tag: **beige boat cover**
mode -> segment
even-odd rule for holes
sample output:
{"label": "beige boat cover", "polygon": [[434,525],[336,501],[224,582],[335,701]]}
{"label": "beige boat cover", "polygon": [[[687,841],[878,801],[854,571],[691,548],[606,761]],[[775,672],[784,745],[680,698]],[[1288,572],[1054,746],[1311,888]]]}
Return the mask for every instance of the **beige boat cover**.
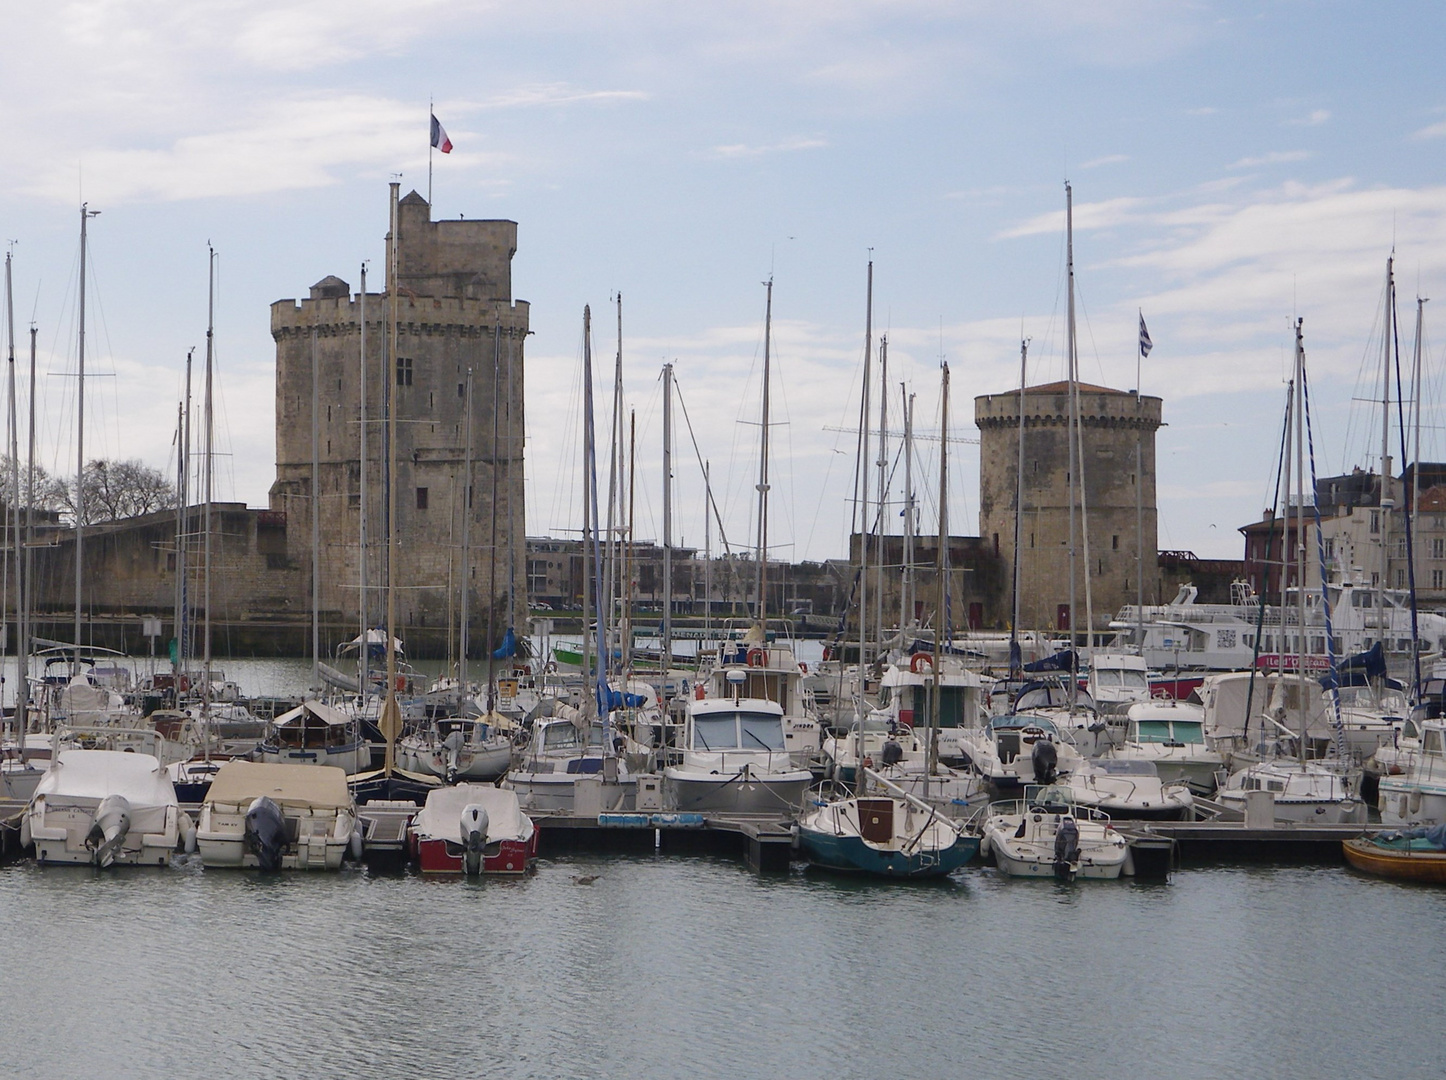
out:
{"label": "beige boat cover", "polygon": [[217,772],[206,798],[207,803],[246,804],[261,796],[269,797],[279,804],[317,808],[349,808],[354,805],[344,770],[336,766],[257,763],[237,759],[225,762]]}

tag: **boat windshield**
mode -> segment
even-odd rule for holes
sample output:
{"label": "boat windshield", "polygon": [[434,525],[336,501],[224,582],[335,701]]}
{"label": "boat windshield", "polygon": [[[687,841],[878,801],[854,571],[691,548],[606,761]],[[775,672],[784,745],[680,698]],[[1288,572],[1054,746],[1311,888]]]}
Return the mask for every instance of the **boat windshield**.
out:
{"label": "boat windshield", "polygon": [[737,714],[729,712],[695,716],[693,720],[694,749],[709,750],[738,749]]}
{"label": "boat windshield", "polygon": [[1162,743],[1172,741],[1172,721],[1160,720],[1143,720],[1137,722],[1137,741],[1144,743]]}
{"label": "boat windshield", "polygon": [[1119,688],[1143,690],[1148,689],[1148,681],[1144,672],[1138,670],[1103,668],[1095,671],[1095,678],[1096,686],[1100,688]]}
{"label": "boat windshield", "polygon": [[1102,758],[1096,764],[1104,772],[1111,775],[1134,776],[1158,776],[1158,771],[1153,761],[1137,759],[1118,759]]}
{"label": "boat windshield", "polygon": [[741,746],[745,749],[780,751],[785,749],[783,726],[779,716],[767,713],[745,713],[739,714],[742,732]]}

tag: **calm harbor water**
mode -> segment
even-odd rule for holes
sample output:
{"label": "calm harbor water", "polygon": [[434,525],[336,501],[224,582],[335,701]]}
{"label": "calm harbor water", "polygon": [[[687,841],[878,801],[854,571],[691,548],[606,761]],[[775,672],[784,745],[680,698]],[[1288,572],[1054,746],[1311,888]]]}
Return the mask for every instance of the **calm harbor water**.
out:
{"label": "calm harbor water", "polygon": [[0,970],[4,1075],[33,1078],[172,1077],[820,1077],[1440,1077],[1444,1066],[1439,1003],[1446,997],[1446,892],[1369,880],[1339,868],[1183,870],[1166,883],[1009,881],[980,866],[929,886],[860,882],[801,871],[763,878],[718,857],[549,858],[527,880],[468,882],[348,870],[335,875],[203,871],[199,865],[113,872],[19,864],[0,870],[5,961]]}

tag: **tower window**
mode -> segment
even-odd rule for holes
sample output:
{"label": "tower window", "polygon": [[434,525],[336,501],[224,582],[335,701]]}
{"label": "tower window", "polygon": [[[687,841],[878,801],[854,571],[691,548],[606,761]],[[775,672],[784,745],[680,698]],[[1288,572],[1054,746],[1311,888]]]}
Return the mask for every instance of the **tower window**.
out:
{"label": "tower window", "polygon": [[1119,535],[1112,535],[1112,550],[1119,550]]}
{"label": "tower window", "polygon": [[457,389],[457,393],[459,398],[465,398],[465,383],[459,383]]}
{"label": "tower window", "polygon": [[416,487],[416,507],[419,511],[428,509],[429,495],[429,489],[426,487]]}
{"label": "tower window", "polygon": [[398,386],[411,386],[413,382],[413,358],[398,357],[396,361],[396,381]]}

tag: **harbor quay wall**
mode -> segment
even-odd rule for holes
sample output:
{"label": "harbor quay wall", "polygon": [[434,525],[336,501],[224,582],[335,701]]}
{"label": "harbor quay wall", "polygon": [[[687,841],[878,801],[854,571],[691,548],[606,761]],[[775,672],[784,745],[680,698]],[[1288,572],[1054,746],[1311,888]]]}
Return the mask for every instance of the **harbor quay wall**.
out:
{"label": "harbor quay wall", "polygon": [[[1024,432],[1023,492],[1018,491],[1020,391],[976,397],[976,423],[980,430],[980,536],[1004,563],[1006,580],[1012,575],[1016,556],[1014,537],[1016,505],[1021,506],[1019,563],[1022,626],[1039,630],[1085,629],[1085,545],[1082,514],[1076,501],[1076,584],[1073,614],[1070,609],[1070,511],[1073,485],[1070,470],[1070,397],[1067,382],[1027,388],[1023,394]],[[1161,591],[1158,565],[1155,434],[1162,422],[1162,399],[1082,384],[1078,391],[1089,558],[1095,629],[1104,628],[1120,607],[1135,600],[1140,555],[1145,559],[1144,591],[1147,602]],[[1142,542],[1137,543],[1137,497],[1142,505]]]}

